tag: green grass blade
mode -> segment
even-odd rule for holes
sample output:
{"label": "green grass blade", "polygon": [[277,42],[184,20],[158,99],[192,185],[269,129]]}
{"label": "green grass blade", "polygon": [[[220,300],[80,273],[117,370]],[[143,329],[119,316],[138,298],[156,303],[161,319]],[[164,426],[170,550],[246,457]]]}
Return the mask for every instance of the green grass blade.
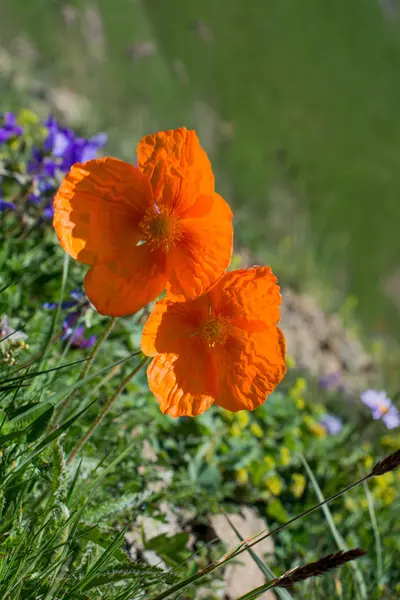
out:
{"label": "green grass blade", "polygon": [[371,522],[373,528],[375,543],[376,550],[377,570],[377,581],[379,586],[383,580],[383,568],[382,551],[382,547],[380,535],[378,525],[374,508],[374,504],[373,497],[369,489],[367,482],[366,481],[363,483],[368,505]]}
{"label": "green grass blade", "polygon": [[[239,597],[237,600],[255,600],[255,599],[260,597],[264,592],[269,590],[273,588],[274,587],[274,583],[272,582],[268,582],[264,584]],[[279,588],[275,589],[278,593],[279,589]]]}
{"label": "green grass blade", "polygon": [[69,267],[70,261],[70,256],[65,252],[64,258],[62,276],[60,291],[57,307],[55,311],[51,326],[47,334],[43,349],[39,366],[45,361],[48,353],[50,349],[53,336],[59,320],[62,308],[61,307],[64,298],[66,285],[68,278]]}
{"label": "green grass blade", "polygon": [[[249,548],[248,551],[250,555],[259,568],[262,572],[265,577],[269,579],[275,579],[276,576],[269,566],[260,559],[258,555],[254,552],[252,548]],[[225,517],[228,523],[240,541],[243,542],[245,541],[238,530],[229,518],[225,511],[222,509]],[[276,591],[278,596],[284,600],[293,600],[293,597],[284,589],[279,589],[279,587]]]}
{"label": "green grass blade", "polygon": [[[322,508],[325,518],[331,531],[333,537],[339,549],[345,551],[349,549],[345,541],[339,532],[334,522],[332,515],[328,506],[325,503]],[[349,565],[352,569],[355,577],[362,600],[367,600],[367,590],[364,578],[360,569],[356,563],[351,562]],[[325,498],[313,473],[306,459],[303,455],[299,455],[301,460],[309,478],[314,488],[317,497],[320,502],[325,501]]]}

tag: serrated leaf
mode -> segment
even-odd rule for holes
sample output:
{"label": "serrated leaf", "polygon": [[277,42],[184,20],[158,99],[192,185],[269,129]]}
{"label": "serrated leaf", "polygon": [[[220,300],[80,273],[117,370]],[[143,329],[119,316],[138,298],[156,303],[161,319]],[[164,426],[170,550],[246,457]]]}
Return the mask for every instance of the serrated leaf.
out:
{"label": "serrated leaf", "polygon": [[45,412],[54,407],[51,402],[45,401],[46,402],[37,403],[26,410],[23,413],[4,423],[2,431],[4,435],[17,432],[24,431],[31,425],[41,417]]}
{"label": "serrated leaf", "polygon": [[[78,528],[77,533],[77,537],[90,541],[105,549],[109,548],[113,541],[115,536],[115,533],[110,533],[104,529],[90,525],[86,525],[81,523]],[[120,548],[116,547],[113,551],[113,555],[121,564],[131,564],[128,554]]]}
{"label": "serrated leaf", "polygon": [[54,412],[54,406],[51,406],[48,410],[41,415],[33,424],[28,433],[26,439],[28,443],[36,441],[46,430],[51,420],[52,416]]}
{"label": "serrated leaf", "polygon": [[154,579],[161,580],[165,583],[175,583],[179,578],[162,570],[162,569],[155,566],[137,564],[123,569],[109,569],[98,574],[95,578],[91,579],[90,583],[86,584],[83,589],[88,590],[94,587],[106,584],[135,579],[140,580],[142,584],[146,583]]}
{"label": "serrated leaf", "polygon": [[87,512],[85,516],[86,523],[97,523],[111,516],[122,512],[125,510],[140,506],[149,494],[141,492],[137,492],[135,493],[127,494],[123,495],[117,499],[113,499],[106,502]]}
{"label": "serrated leaf", "polygon": [[52,490],[54,494],[65,492],[65,473],[66,471],[64,454],[58,439],[53,444],[53,461],[52,468],[53,466],[52,481]]}

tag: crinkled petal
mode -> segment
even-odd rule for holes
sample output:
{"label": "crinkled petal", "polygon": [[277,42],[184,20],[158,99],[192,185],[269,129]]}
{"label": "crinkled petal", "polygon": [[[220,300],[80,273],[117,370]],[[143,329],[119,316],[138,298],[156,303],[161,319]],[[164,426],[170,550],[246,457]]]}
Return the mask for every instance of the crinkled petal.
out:
{"label": "crinkled petal", "polygon": [[271,393],[284,377],[286,371],[285,350],[285,342],[283,334],[275,325],[262,332],[256,333],[249,333],[235,327],[224,345],[215,349],[215,358],[219,376],[218,392],[215,403],[228,410],[234,412],[245,409],[252,410],[263,404],[267,397]]}
{"label": "crinkled petal", "polygon": [[139,223],[142,216],[152,201],[151,188],[145,176],[136,168],[122,161],[110,157],[74,165],[63,181],[54,199],[54,226],[62,247],[74,258],[81,262],[88,264],[106,263],[130,252],[141,238]]}
{"label": "crinkled petal", "polygon": [[194,298],[206,292],[223,276],[231,260],[233,241],[232,212],[229,206],[221,196],[214,194],[211,210],[204,216],[197,218],[188,218],[180,220],[181,237],[168,255],[168,271],[167,298],[179,302]]}
{"label": "crinkled petal", "polygon": [[202,320],[207,313],[207,300],[205,295],[200,298],[186,303],[175,303],[165,300],[157,302],[143,329],[141,344],[142,352],[148,356],[155,356],[160,353],[174,353],[178,354],[192,351],[194,342],[193,338],[197,335]]}
{"label": "crinkled petal", "polygon": [[203,413],[213,404],[217,385],[217,374],[212,357],[209,352],[195,353],[190,352],[179,356],[175,354],[162,354],[153,359],[147,371],[149,387],[159,403],[161,411],[173,417],[188,416],[196,416]]}
{"label": "crinkled petal", "polygon": [[214,178],[210,162],[200,143],[195,131],[182,127],[174,130],[162,131],[145,137],[139,142],[137,150],[138,166],[152,181],[153,189],[159,191],[160,180],[167,175],[172,175],[174,179],[177,174],[186,182],[195,187],[197,193],[196,197],[185,196],[186,204],[180,209],[185,210],[196,201],[197,197],[203,194],[208,195],[214,193]]}
{"label": "crinkled petal", "polygon": [[210,290],[210,297],[213,308],[216,312],[221,313],[230,318],[231,322],[237,326],[249,332],[254,331],[260,331],[278,323],[280,316],[279,309],[281,302],[280,288],[277,284],[277,279],[269,267],[256,266],[248,269],[240,269],[227,273],[216,288]]}
{"label": "crinkled petal", "polygon": [[101,314],[118,317],[132,314],[138,311],[161,294],[165,287],[166,281],[166,274],[165,257],[162,253],[150,250],[147,243],[134,248],[129,256],[129,260],[125,259],[123,262],[117,261],[92,266],[86,275],[84,283],[86,293],[90,301]]}

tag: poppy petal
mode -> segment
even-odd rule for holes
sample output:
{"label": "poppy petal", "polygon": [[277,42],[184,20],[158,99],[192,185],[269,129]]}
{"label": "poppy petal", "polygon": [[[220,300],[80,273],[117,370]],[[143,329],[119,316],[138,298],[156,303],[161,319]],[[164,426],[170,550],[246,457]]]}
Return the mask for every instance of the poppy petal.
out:
{"label": "poppy petal", "polygon": [[161,294],[165,287],[166,279],[165,255],[160,252],[151,251],[146,243],[136,247],[129,257],[122,262],[116,261],[92,266],[86,275],[84,283],[86,293],[90,301],[101,314],[112,316],[123,316],[137,312],[147,304]]}
{"label": "poppy petal", "polygon": [[248,333],[242,330],[235,328],[224,346],[219,347],[215,353],[215,359],[219,375],[219,385],[215,403],[228,410],[234,412],[245,409],[253,410],[264,403],[267,397],[281,381],[286,372],[285,349],[285,339],[279,328],[274,326],[264,331],[257,333]]}
{"label": "poppy petal", "polygon": [[141,342],[141,348],[143,353],[148,356],[155,356],[159,353],[177,353],[193,351],[193,339],[199,330],[199,324],[204,314],[207,315],[207,309],[208,305],[206,297],[205,296],[187,303],[175,303],[165,300],[157,302],[151,314],[144,325]]}
{"label": "poppy petal", "polygon": [[168,269],[167,298],[179,302],[194,298],[204,293],[222,277],[228,266],[231,258],[233,241],[232,212],[229,206],[222,197],[215,193],[211,210],[204,216],[200,218],[189,218],[180,220],[181,239],[170,251],[168,258]]}
{"label": "poppy petal", "polygon": [[217,287],[212,289],[209,294],[214,311],[221,313],[230,318],[231,323],[249,332],[258,332],[277,324],[281,315],[279,309],[281,302],[280,288],[277,284],[277,279],[269,267],[256,266],[252,268],[235,270],[226,274]]}
{"label": "poppy petal", "polygon": [[150,389],[159,403],[162,412],[173,417],[190,416],[196,416],[206,411],[213,403],[216,390],[217,380],[215,365],[210,354],[202,352],[198,354],[189,353],[179,356],[175,354],[162,354],[153,359],[147,370],[148,381]]}
{"label": "poppy petal", "polygon": [[141,236],[139,222],[152,200],[150,183],[140,170],[122,161],[111,158],[104,158],[74,165],[63,181],[54,199],[54,226],[61,245],[71,256],[81,262],[88,264],[105,263],[134,248]]}
{"label": "poppy petal", "polygon": [[158,177],[153,178],[154,172],[162,168],[157,164],[161,161],[166,174],[179,175],[186,181],[190,181],[196,188],[199,195],[203,194],[208,195],[214,191],[214,177],[209,159],[200,144],[196,132],[184,127],[172,130],[163,131],[144,137],[139,143],[137,148],[138,166],[152,180],[154,185],[157,185]]}

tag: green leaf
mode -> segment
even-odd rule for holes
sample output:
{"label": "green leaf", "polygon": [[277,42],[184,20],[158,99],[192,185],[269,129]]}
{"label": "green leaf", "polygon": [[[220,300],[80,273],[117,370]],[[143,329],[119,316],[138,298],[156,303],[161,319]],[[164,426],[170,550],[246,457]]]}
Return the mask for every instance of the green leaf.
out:
{"label": "green leaf", "polygon": [[286,510],[279,499],[275,498],[275,499],[269,502],[267,506],[267,511],[268,515],[272,517],[278,521],[284,523],[289,520],[289,516]]}
{"label": "green leaf", "polygon": [[65,492],[65,475],[66,471],[64,454],[59,440],[56,440],[53,444],[53,459],[52,490],[54,495],[61,492]]}
{"label": "green leaf", "polygon": [[55,408],[51,402],[45,401],[47,402],[42,402],[31,405],[23,413],[4,423],[2,431],[4,435],[17,432],[24,431],[42,416],[47,411]]}
{"label": "green leaf", "polygon": [[46,430],[51,420],[52,416],[54,412],[54,406],[51,406],[48,410],[41,415],[34,423],[28,433],[26,438],[28,443],[36,441]]}
{"label": "green leaf", "polygon": [[186,533],[179,533],[169,537],[167,534],[161,534],[149,540],[145,540],[145,547],[146,549],[155,551],[161,558],[168,561],[168,559],[174,563],[178,563],[187,558],[188,553],[187,544],[189,540],[189,535]]}
{"label": "green leaf", "polygon": [[[87,525],[80,523],[77,530],[76,537],[82,539],[92,542],[105,549],[107,549],[112,543],[115,536],[105,529],[91,525]],[[120,548],[117,547],[113,549],[113,555],[121,564],[126,565],[131,563],[128,554]]]}
{"label": "green leaf", "polygon": [[32,461],[34,457],[41,453],[42,450],[68,430],[75,421],[97,400],[93,400],[92,402],[65,422],[52,432],[45,438],[27,455],[26,459],[19,464],[17,468],[13,470],[10,474],[1,481],[0,480],[0,485],[5,485],[12,478],[28,467],[28,466]]}
{"label": "green leaf", "polygon": [[172,574],[166,572],[155,566],[140,564],[136,564],[122,569],[111,569],[101,572],[92,579],[89,584],[86,584],[83,589],[87,590],[97,586],[112,583],[134,579],[140,580],[142,585],[154,579],[159,581],[161,580],[165,583],[174,583],[179,579]]}

